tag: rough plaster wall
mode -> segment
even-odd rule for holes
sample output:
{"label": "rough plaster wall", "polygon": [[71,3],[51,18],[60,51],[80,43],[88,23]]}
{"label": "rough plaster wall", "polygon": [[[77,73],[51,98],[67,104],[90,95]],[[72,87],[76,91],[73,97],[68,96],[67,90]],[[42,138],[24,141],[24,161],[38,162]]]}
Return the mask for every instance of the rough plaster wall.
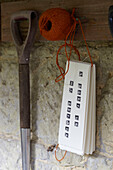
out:
{"label": "rough plaster wall", "polygon": [[[31,145],[32,153],[31,158],[32,170],[85,170],[83,169],[92,170],[113,170],[113,42],[89,43],[90,51],[97,69],[97,121],[96,146],[96,150],[93,155],[89,156],[80,156],[68,152],[64,160],[60,163],[55,160],[54,152],[47,152],[48,147],[53,144],[57,144],[59,123],[61,102],[62,98],[63,82],[55,83],[55,78],[59,75],[59,71],[56,65],[56,55],[58,48],[63,42],[39,42],[33,47],[31,56],[30,65],[31,75],[30,73],[31,83],[31,116],[32,138]],[[20,170],[21,167],[20,131],[19,126],[19,97],[18,90],[19,92],[18,81],[18,60],[15,48],[12,44],[1,44],[0,47],[0,170]],[[75,44],[80,52],[82,60],[87,57],[87,53],[84,44],[77,42]],[[65,69],[65,65],[66,59],[64,56],[64,50],[59,57],[59,61]],[[73,51],[71,59],[73,60],[77,59],[77,58]],[[65,152],[59,151],[57,155],[60,157]],[[88,59],[85,61],[89,61]]]}

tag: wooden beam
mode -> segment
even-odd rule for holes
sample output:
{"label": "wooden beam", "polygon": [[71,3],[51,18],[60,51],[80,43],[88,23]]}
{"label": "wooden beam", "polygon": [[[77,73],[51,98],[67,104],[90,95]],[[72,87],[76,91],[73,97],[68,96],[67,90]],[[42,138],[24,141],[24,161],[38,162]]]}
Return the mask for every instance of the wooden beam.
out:
{"label": "wooden beam", "polygon": [[[2,22],[1,31],[2,31],[1,35],[2,37],[2,41],[12,41],[10,30],[10,18],[12,14],[18,11],[23,10],[36,10],[39,14],[39,15],[46,10],[50,8],[58,7],[63,8],[71,12],[74,7],[76,10],[76,17],[78,17],[82,20],[83,24],[83,29],[87,40],[93,41],[96,40],[112,40],[112,37],[109,29],[108,18],[108,10],[110,5],[113,5],[113,1],[111,0],[32,0],[30,1],[23,1],[6,3],[2,3],[1,6],[1,17]],[[83,39],[82,36],[80,29],[78,27],[77,33],[75,39],[77,40],[81,40]],[[40,35],[39,28],[37,31],[37,35],[36,39],[37,41],[42,39],[44,38]],[[23,32],[27,32],[26,27],[23,26]],[[88,22],[83,22],[86,21]]]}
{"label": "wooden beam", "polygon": [[1,39],[1,2],[0,4],[0,41]]}

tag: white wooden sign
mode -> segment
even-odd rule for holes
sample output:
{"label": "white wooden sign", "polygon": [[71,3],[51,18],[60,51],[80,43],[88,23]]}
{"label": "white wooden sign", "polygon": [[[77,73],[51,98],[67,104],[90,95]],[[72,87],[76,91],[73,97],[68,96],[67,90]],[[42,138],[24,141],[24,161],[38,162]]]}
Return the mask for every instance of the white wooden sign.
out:
{"label": "white wooden sign", "polygon": [[95,71],[95,67],[94,63],[92,68],[90,63],[80,62],[74,62],[70,61],[70,65],[69,70],[66,76],[65,77],[63,94],[61,112],[60,120],[59,133],[59,137],[58,141],[60,149],[69,151],[81,155],[88,154],[92,154],[95,149],[95,137],[96,107],[96,79],[95,81],[96,75]]}

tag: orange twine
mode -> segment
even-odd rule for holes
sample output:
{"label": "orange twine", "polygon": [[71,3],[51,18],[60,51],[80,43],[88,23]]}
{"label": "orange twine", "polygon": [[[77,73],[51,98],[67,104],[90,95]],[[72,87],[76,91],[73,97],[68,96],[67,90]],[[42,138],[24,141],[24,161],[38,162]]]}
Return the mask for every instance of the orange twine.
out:
{"label": "orange twine", "polygon": [[58,8],[51,8],[53,9],[49,9],[44,12],[39,19],[39,27],[41,35],[48,40],[53,41],[60,40],[64,40],[70,29],[73,23],[73,21],[70,14],[64,9]]}
{"label": "orange twine", "polygon": [[60,159],[58,159],[56,155],[56,151],[58,148],[59,144],[57,144],[55,152],[55,157],[57,161],[61,162],[64,158],[66,155],[67,151],[65,151],[64,156]]}

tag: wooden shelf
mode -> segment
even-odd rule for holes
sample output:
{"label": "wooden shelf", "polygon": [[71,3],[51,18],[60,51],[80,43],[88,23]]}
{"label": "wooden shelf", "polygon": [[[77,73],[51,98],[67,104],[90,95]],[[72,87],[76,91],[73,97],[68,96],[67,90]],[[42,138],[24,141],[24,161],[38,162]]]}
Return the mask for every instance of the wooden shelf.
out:
{"label": "wooden shelf", "polygon": [[[30,1],[24,1],[14,2],[2,3],[1,6],[1,40],[7,42],[5,41],[11,42],[12,40],[11,34],[10,31],[10,18],[12,14],[18,11],[23,10],[35,10],[39,13],[39,17],[41,13],[50,8],[58,7],[63,8],[71,12],[74,7],[76,10],[76,17],[79,17],[83,23],[84,24],[82,24],[86,39],[91,41],[100,40],[112,40],[112,37],[109,29],[108,18],[108,14],[109,6],[113,5],[113,1],[111,0],[63,0],[32,0]],[[78,28],[75,40],[82,40],[83,38],[80,29]],[[37,32],[36,41],[40,40],[44,40],[44,38],[40,35],[39,28],[38,28]],[[23,32],[26,32],[27,30],[25,26],[23,24]],[[83,22],[86,21],[88,22]]]}

